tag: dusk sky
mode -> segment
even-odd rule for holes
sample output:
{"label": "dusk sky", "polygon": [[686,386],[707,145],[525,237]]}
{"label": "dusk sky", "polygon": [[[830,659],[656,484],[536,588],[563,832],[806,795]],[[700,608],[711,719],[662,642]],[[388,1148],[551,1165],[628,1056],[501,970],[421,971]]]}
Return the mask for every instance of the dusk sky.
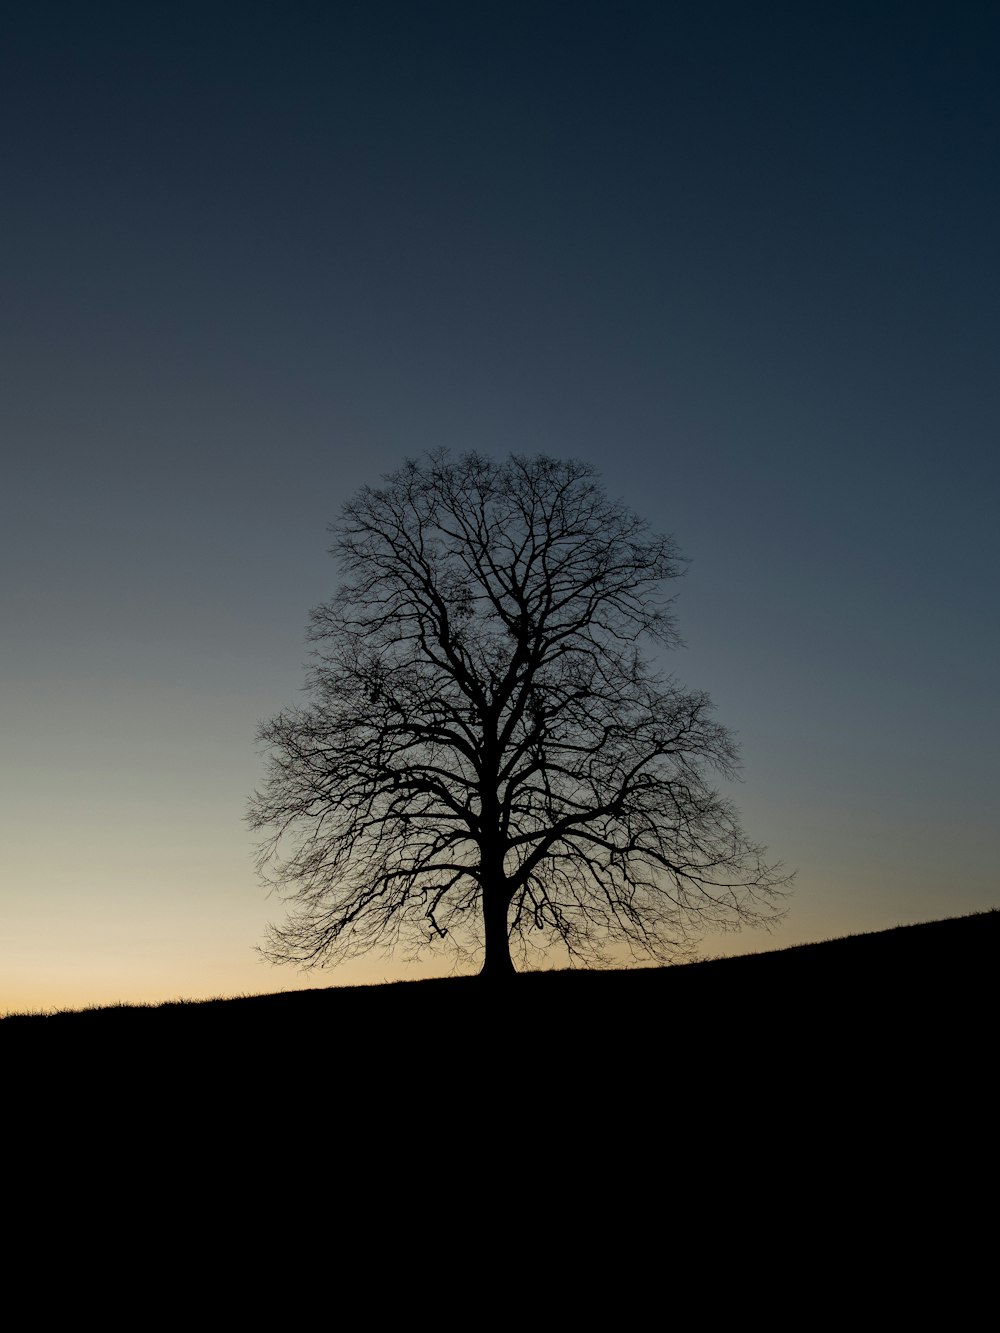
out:
{"label": "dusk sky", "polygon": [[283,908],[257,882],[245,803],[265,774],[256,727],[302,694],[307,611],[336,590],[327,527],[358,488],[429,448],[579,457],[691,559],[675,605],[685,647],[663,663],[688,687],[707,690],[742,744],[744,779],[732,790],[748,832],[799,874],[780,929],[705,938],[704,955],[760,950],[997,907],[998,442],[1000,438],[1000,7],[970,3],[410,3],[67,3],[7,4],[0,20],[2,561],[0,1011],[231,994],[449,972],[446,954],[413,968],[378,956],[306,977],[262,962],[253,950]]}

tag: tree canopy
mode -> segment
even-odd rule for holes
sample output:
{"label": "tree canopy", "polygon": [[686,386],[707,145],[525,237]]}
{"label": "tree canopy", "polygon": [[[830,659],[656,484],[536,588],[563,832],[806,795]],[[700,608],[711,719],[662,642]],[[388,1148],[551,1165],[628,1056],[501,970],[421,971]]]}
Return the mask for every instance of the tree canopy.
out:
{"label": "tree canopy", "polygon": [[484,975],[506,975],[533,946],[561,941],[573,963],[608,961],[617,945],[644,960],[670,960],[701,931],[774,920],[787,878],[744,833],[734,806],[711,785],[739,769],[734,737],[714,719],[709,698],[657,670],[654,653],[679,645],[668,593],[684,564],[672,537],[653,534],[644,521],[606,493],[589,464],[541,457],[452,456],[442,450],[412,461],[345,505],[331,551],[340,562],[341,582],[335,597],[312,613],[308,704],[282,712],[259,731],[270,755],[268,780],[251,800],[250,825],[267,833],[260,847],[261,870],[289,902],[288,920],[271,930],[266,956],[306,966],[337,963],[377,946],[415,951],[436,942],[482,955]]}

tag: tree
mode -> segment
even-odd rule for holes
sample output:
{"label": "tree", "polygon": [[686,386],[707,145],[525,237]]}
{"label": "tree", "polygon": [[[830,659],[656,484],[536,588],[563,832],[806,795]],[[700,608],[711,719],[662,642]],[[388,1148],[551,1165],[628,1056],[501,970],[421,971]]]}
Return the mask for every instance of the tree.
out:
{"label": "tree", "polygon": [[672,537],[652,535],[646,523],[606,495],[586,463],[514,456],[502,462],[473,453],[455,459],[442,450],[412,462],[347,503],[330,552],[340,559],[343,579],[337,596],[311,613],[310,704],[279,713],[258,735],[271,751],[268,782],[251,800],[250,826],[271,831],[260,847],[261,870],[291,903],[287,924],[271,930],[265,957],[308,966],[338,962],[377,946],[443,941],[484,950],[483,975],[512,973],[510,945],[561,940],[573,962],[606,960],[609,945],[625,943],[636,957],[664,961],[690,941],[692,929],[772,921],[787,878],[745,836],[733,806],[711,787],[707,774],[733,778],[739,764],[732,735],[712,718],[709,698],[657,673],[639,645],[678,645],[666,587],[684,567]]}

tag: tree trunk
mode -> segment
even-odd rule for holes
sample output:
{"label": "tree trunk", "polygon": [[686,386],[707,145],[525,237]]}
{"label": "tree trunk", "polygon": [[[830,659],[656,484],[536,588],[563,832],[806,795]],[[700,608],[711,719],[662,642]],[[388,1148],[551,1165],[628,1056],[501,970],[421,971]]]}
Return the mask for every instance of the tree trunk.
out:
{"label": "tree trunk", "polygon": [[492,888],[483,887],[483,905],[485,936],[485,957],[480,976],[492,979],[500,979],[516,975],[510,954],[507,918],[510,898],[505,885],[498,885]]}

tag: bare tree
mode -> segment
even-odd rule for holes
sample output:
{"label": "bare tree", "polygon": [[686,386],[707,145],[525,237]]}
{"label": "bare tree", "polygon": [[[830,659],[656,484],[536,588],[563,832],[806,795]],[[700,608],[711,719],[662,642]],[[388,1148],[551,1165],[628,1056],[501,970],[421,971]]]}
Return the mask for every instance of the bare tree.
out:
{"label": "bare tree", "polygon": [[312,613],[310,638],[316,646],[308,683],[313,703],[278,714],[259,734],[271,751],[269,780],[251,802],[250,825],[271,831],[261,848],[261,870],[291,902],[287,924],[271,931],[266,957],[307,966],[338,962],[374,947],[441,941],[484,949],[483,975],[512,973],[511,945],[561,940],[573,961],[603,961],[609,944],[624,942],[638,958],[665,960],[691,940],[692,930],[773,921],[785,878],[745,836],[732,805],[712,788],[706,775],[733,776],[738,766],[733,738],[712,718],[709,698],[657,673],[638,645],[678,643],[664,587],[684,566],[672,538],[650,534],[646,523],[606,495],[586,463],[514,456],[502,462],[472,453],[456,459],[439,451],[407,465],[346,505],[332,550],[344,575],[338,596]]}

